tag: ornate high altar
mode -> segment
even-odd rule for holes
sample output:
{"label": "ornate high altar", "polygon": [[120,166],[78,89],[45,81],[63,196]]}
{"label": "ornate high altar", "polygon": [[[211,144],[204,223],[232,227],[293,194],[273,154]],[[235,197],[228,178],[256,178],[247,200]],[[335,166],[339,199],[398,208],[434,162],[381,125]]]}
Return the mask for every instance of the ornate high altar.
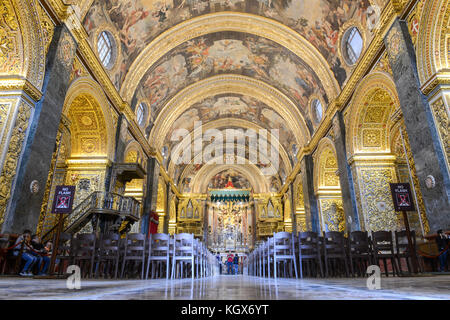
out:
{"label": "ornate high altar", "polygon": [[209,248],[214,251],[221,252],[227,251],[240,252],[247,252],[254,242],[252,231],[253,229],[251,196],[251,189],[245,189],[235,188],[230,178],[224,189],[208,189],[208,197],[210,201],[210,221],[213,222],[209,225],[208,240]]}

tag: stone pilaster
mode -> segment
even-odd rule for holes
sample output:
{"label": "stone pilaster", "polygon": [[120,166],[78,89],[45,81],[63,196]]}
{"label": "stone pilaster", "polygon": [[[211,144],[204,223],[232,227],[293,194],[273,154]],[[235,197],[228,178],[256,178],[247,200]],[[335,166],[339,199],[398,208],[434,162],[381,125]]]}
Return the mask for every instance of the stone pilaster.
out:
{"label": "stone pilaster", "polygon": [[308,230],[315,232],[320,232],[319,215],[317,201],[314,191],[314,167],[312,155],[308,155],[303,158],[301,163],[301,167],[303,182],[304,206],[305,206],[306,220]]}
{"label": "stone pilaster", "polygon": [[[441,228],[447,230],[450,226],[450,216],[448,212],[450,205],[449,201],[450,193],[450,181],[445,161],[444,153],[442,149],[429,105],[425,97],[420,90],[414,47],[409,34],[407,23],[398,19],[394,23],[384,39],[404,118],[417,173],[430,226],[431,233]],[[427,188],[427,181],[431,182]]]}
{"label": "stone pilaster", "polygon": [[342,113],[338,111],[333,120],[333,125],[334,141],[339,171],[339,180],[341,189],[341,193],[346,222],[346,231],[356,231],[361,230],[357,209],[357,205],[353,181],[352,171],[348,163],[345,141],[345,127],[342,115]]}
{"label": "stone pilaster", "polygon": [[156,211],[158,191],[158,186],[160,169],[160,165],[156,158],[149,158],[147,162],[147,180],[145,196],[144,201],[144,209],[142,217],[141,226],[141,233],[146,234],[148,233],[149,221],[149,217],[150,211]]}
{"label": "stone pilaster", "polygon": [[292,232],[295,234],[297,234],[297,229],[296,210],[296,204],[295,200],[294,189],[292,184],[290,184],[289,189],[289,196],[291,204],[291,213],[292,228]]}
{"label": "stone pilaster", "polygon": [[[31,124],[23,155],[19,167],[15,185],[12,191],[12,197],[3,228],[4,232],[20,233],[24,228],[36,230],[39,218],[41,206],[44,196],[46,182],[50,168],[57,134],[65,98],[68,89],[71,70],[76,51],[77,44],[65,25],[55,27],[53,38],[48,50],[46,61],[43,96],[36,105],[34,117]],[[40,189],[35,193],[30,193],[30,186],[35,180]]]}

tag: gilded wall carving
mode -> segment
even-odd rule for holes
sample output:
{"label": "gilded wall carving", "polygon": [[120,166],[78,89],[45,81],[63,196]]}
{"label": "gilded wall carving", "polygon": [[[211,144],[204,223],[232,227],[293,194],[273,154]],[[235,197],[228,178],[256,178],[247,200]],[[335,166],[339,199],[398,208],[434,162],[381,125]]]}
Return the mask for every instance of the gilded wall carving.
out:
{"label": "gilded wall carving", "polygon": [[440,137],[440,140],[443,151],[446,156],[447,168],[450,173],[450,137],[449,133],[450,131],[450,127],[449,112],[450,112],[444,103],[442,97],[441,97],[431,104],[432,114],[433,112],[434,119],[438,133]]}
{"label": "gilded wall carving", "polygon": [[45,53],[47,54],[49,47],[53,37],[54,31],[54,27],[55,27],[52,21],[46,11],[42,7],[41,5],[37,5],[38,10],[39,14],[42,31],[43,37],[43,41],[45,45]]}
{"label": "gilded wall carving", "polygon": [[2,157],[4,150],[6,146],[6,138],[7,140],[10,124],[12,120],[12,116],[10,115],[12,108],[11,108],[13,104],[14,99],[10,101],[6,100],[0,103],[0,170],[1,170],[3,162],[3,157]]}
{"label": "gilded wall carving", "polygon": [[322,213],[322,222],[321,220],[322,227],[322,231],[337,231],[341,232],[345,231],[345,218],[343,206],[343,203],[341,199],[321,199],[319,200],[321,215]]}
{"label": "gilded wall carving", "polygon": [[[52,183],[54,179],[54,175],[57,161],[60,150],[60,144],[62,136],[62,131],[58,130],[56,138],[55,146],[56,146],[54,153],[53,151],[49,172],[48,177],[46,182],[44,195],[42,203],[36,234],[40,234],[42,237],[43,233],[48,230],[44,230],[44,223],[48,214],[52,214],[48,211],[51,210],[51,206],[49,206],[50,202],[50,195],[54,193],[51,192],[52,187]],[[56,222],[56,219],[53,219],[52,223]]]}
{"label": "gilded wall carving", "polygon": [[32,113],[32,109],[29,105],[22,101],[20,104],[17,116],[9,143],[8,150],[0,177],[0,226],[4,221],[4,217],[8,201],[10,198],[12,185],[17,172],[17,168],[22,149],[23,143],[26,135],[29,122]]}
{"label": "gilded wall carving", "polygon": [[18,20],[13,6],[11,0],[3,0],[0,9],[0,74],[19,74],[22,72],[23,64],[23,59],[22,38]]}
{"label": "gilded wall carving", "polygon": [[71,140],[72,150],[72,156],[91,155],[95,156],[107,154],[107,137],[106,126],[103,114],[97,102],[93,97],[87,94],[82,94],[74,99],[71,105],[68,113],[68,117],[71,122],[72,142]]}
{"label": "gilded wall carving", "polygon": [[395,182],[395,173],[394,168],[370,167],[364,167],[362,168],[358,168],[358,178],[360,186],[360,198],[362,202],[363,213],[365,224],[365,229],[369,231],[390,230],[395,230],[399,227],[397,214],[395,212],[393,207],[389,184]]}

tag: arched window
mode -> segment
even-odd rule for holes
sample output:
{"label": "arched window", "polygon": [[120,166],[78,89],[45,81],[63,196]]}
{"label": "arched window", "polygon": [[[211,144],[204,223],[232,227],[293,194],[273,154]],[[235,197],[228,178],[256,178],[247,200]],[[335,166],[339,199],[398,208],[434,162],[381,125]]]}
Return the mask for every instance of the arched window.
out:
{"label": "arched window", "polygon": [[348,29],[344,35],[343,40],[343,52],[344,58],[349,65],[352,65],[356,63],[360,56],[363,48],[363,40],[361,34],[357,28],[358,27],[353,27]]}
{"label": "arched window", "polygon": [[144,121],[146,110],[146,105],[144,103],[140,103],[137,108],[136,113],[136,118],[139,125],[144,125]]}
{"label": "arched window", "polygon": [[323,107],[319,99],[314,99],[312,103],[312,107],[313,115],[315,122],[318,123],[322,120],[323,116]]}
{"label": "arched window", "polygon": [[113,47],[114,41],[110,32],[104,31],[99,34],[97,44],[97,49],[99,57],[101,62],[106,68],[110,68],[113,64],[113,55],[114,45]]}

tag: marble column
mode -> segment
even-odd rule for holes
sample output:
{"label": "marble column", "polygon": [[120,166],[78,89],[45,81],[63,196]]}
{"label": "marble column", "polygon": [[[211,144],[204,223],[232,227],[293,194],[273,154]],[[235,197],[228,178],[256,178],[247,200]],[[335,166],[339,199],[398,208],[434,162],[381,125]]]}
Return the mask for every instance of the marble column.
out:
{"label": "marble column", "polygon": [[334,141],[338,165],[340,188],[341,186],[341,193],[346,222],[346,230],[351,231],[357,231],[361,230],[357,208],[356,196],[355,193],[351,168],[348,164],[345,141],[345,127],[342,115],[342,113],[338,111],[333,118],[333,125]]}
{"label": "marble column", "polygon": [[156,158],[149,158],[147,162],[147,180],[145,196],[143,203],[144,203],[144,209],[142,217],[141,226],[141,233],[146,234],[148,233],[149,221],[149,217],[150,211],[156,211],[158,191],[158,186],[160,169],[160,165]]}
{"label": "marble column", "polygon": [[[126,144],[127,132],[128,124],[126,119],[124,115],[120,113],[117,123],[116,133],[115,140],[115,148],[114,163],[124,163]],[[113,177],[113,166],[109,166],[107,174],[105,181],[105,190],[110,190],[108,191],[114,192],[116,183],[116,177]]]}
{"label": "marble column", "polygon": [[[384,39],[388,55],[404,118],[417,173],[431,231],[434,232],[438,229],[450,229],[449,201],[450,195],[450,180],[447,170],[443,151],[439,142],[439,137],[434,124],[431,110],[426,98],[421,92],[417,68],[415,50],[408,31],[407,23],[397,18]],[[427,186],[427,179],[430,184]]]}
{"label": "marble column", "polygon": [[[39,218],[41,206],[44,196],[46,183],[50,168],[51,162],[65,98],[68,89],[71,70],[77,47],[76,42],[65,25],[57,25],[46,58],[45,75],[43,89],[43,98],[36,104],[34,117],[31,124],[22,159],[19,166],[15,184],[13,190],[10,204],[3,227],[3,232],[20,233],[25,229],[36,230]],[[35,193],[30,193],[30,186],[35,180],[39,186],[39,190]]]}
{"label": "marble column", "polygon": [[302,160],[301,164],[301,168],[303,181],[303,185],[304,203],[306,216],[307,228],[311,231],[316,232],[320,232],[319,215],[317,201],[314,191],[314,168],[313,159],[311,155],[306,155]]}

